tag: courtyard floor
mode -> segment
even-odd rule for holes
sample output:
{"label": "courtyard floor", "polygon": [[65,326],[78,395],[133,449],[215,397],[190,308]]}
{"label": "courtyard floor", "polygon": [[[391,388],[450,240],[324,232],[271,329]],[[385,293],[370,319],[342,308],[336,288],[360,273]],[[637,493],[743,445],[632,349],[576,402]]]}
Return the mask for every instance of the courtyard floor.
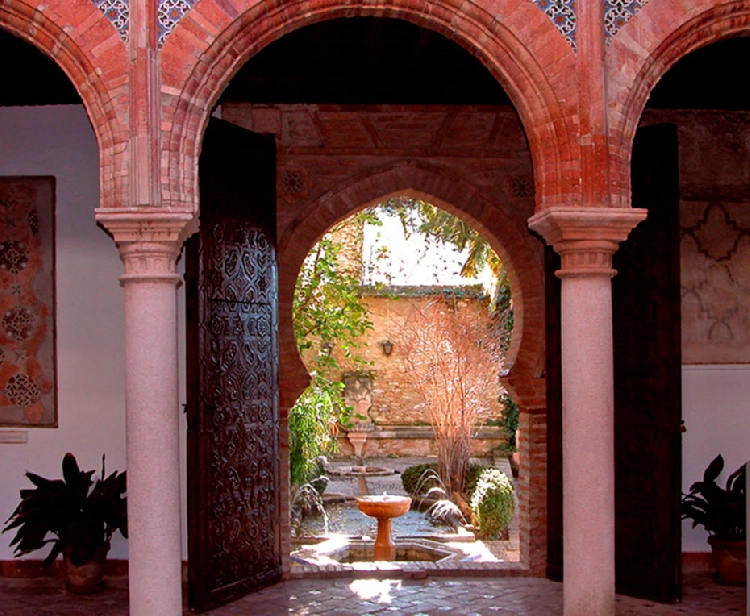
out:
{"label": "courtyard floor", "polygon": [[[423,615],[455,614],[462,616],[501,614],[526,615],[558,615],[562,613],[562,585],[545,579],[517,577],[501,577],[503,573],[482,570],[494,567],[492,563],[472,562],[454,572],[442,572],[438,578],[419,567],[413,572],[404,571],[398,578],[382,571],[377,575],[359,571],[356,578],[344,572],[313,568],[292,568],[294,578],[209,612],[209,616],[280,616],[284,614],[311,616],[322,614],[364,616],[372,614]],[[84,597],[66,594],[62,580],[49,578],[25,579],[0,577],[0,616],[128,616],[128,597],[127,578],[112,578],[103,592],[94,596]],[[640,616],[716,616],[745,613],[745,588],[721,586],[712,581],[711,571],[694,566],[683,570],[684,591],[682,604],[666,605],[621,596],[617,597],[617,614]],[[367,488],[370,493],[403,493],[398,475],[369,478]],[[328,493],[352,498],[359,492],[358,480],[351,478],[338,478],[330,481]],[[510,541],[496,547],[506,561],[517,560],[517,524],[512,524]],[[396,466],[393,461],[383,459],[366,463]]]}
{"label": "courtyard floor", "polygon": [[[476,614],[557,615],[562,613],[562,584],[535,578],[474,578],[464,577],[415,580],[377,579],[302,579],[288,581],[266,589],[208,613],[212,616],[246,615],[263,616],[331,614],[357,616],[373,614],[424,615],[455,614],[470,616]],[[0,616],[128,616],[127,583],[125,579],[110,580],[107,588],[98,595],[83,597],[66,594],[62,581],[51,579],[0,579]],[[745,613],[745,588],[719,586],[712,581],[710,573],[704,570],[687,570],[684,576],[684,602],[674,605],[665,605],[619,596],[617,600],[617,615],[658,616],[714,616]]]}

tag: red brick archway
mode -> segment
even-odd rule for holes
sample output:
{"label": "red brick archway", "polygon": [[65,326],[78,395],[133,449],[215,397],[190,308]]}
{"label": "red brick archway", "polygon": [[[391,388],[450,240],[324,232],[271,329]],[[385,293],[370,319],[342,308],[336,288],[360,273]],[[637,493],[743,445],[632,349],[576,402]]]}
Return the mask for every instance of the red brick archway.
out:
{"label": "red brick archway", "polygon": [[284,0],[251,3],[240,13],[234,12],[234,6],[209,0],[200,0],[175,28],[161,51],[164,106],[162,115],[167,153],[163,195],[166,206],[191,208],[196,207],[197,161],[202,134],[211,109],[231,78],[246,60],[265,46],[294,29],[327,19],[365,15],[400,18],[442,33],[476,55],[501,83],[511,97],[526,130],[535,170],[537,209],[577,203],[580,189],[578,178],[579,161],[575,122],[578,94],[575,80],[569,78],[575,72],[576,58],[571,48],[546,15],[532,2],[515,3],[506,9],[486,0],[468,4],[453,0],[389,0],[376,6],[361,0],[344,4],[337,0],[291,2]]}
{"label": "red brick archway", "polygon": [[[356,212],[392,196],[406,194],[424,199],[462,218],[487,238],[506,266],[514,294],[514,333],[508,357],[512,366],[507,382],[523,412],[522,427],[525,453],[522,460],[521,519],[521,547],[524,560],[535,575],[543,572],[546,560],[546,431],[540,423],[539,409],[545,409],[545,380],[541,372],[545,355],[545,331],[543,271],[541,245],[503,204],[490,199],[471,183],[444,169],[420,162],[409,161],[354,177],[303,209],[292,222],[279,232],[280,388],[282,415],[286,414],[308,382],[309,376],[300,358],[293,336],[291,311],[295,283],[304,258],[315,243],[331,226]],[[537,538],[531,538],[532,527]]]}
{"label": "red brick archway", "polygon": [[51,58],[63,69],[81,96],[95,132],[100,154],[100,203],[102,207],[122,205],[127,195],[127,161],[125,148],[120,146],[128,143],[128,126],[124,120],[128,117],[128,98],[127,83],[123,83],[122,76],[128,74],[127,48],[113,26],[91,2],[71,2],[67,0],[51,0],[40,10],[40,3],[21,1],[0,4],[0,26],[34,45]]}
{"label": "red brick archway", "polygon": [[737,0],[719,3],[714,0],[697,0],[690,6],[679,3],[652,2],[645,6],[623,28],[614,39],[607,58],[609,75],[610,127],[610,147],[612,171],[612,202],[615,207],[630,207],[630,160],[634,135],[647,100],[653,88],[674,63],[694,50],[725,38],[750,31],[750,0]]}
{"label": "red brick archway", "polygon": [[293,222],[279,232],[280,353],[284,361],[282,408],[290,407],[307,384],[307,373],[299,357],[291,331],[291,309],[295,282],[305,256],[319,238],[337,222],[365,208],[397,194],[408,194],[424,199],[465,220],[487,238],[505,264],[513,288],[515,321],[513,338],[508,358],[513,367],[507,379],[520,404],[537,404],[543,382],[537,373],[544,360],[544,295],[540,244],[523,229],[512,212],[504,210],[503,205],[492,201],[473,185],[456,175],[424,163],[410,161],[352,179],[302,210]]}

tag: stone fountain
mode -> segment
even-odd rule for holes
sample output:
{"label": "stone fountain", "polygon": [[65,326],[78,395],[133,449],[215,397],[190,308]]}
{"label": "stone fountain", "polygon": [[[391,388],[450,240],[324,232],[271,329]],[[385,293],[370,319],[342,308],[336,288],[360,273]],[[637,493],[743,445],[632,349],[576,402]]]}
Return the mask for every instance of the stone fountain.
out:
{"label": "stone fountain", "polygon": [[374,547],[374,561],[394,561],[396,556],[396,547],[391,536],[391,522],[393,518],[404,515],[410,508],[412,499],[406,496],[388,495],[384,493],[383,495],[373,495],[361,496],[356,499],[359,510],[366,515],[377,519],[378,524],[377,535]]}

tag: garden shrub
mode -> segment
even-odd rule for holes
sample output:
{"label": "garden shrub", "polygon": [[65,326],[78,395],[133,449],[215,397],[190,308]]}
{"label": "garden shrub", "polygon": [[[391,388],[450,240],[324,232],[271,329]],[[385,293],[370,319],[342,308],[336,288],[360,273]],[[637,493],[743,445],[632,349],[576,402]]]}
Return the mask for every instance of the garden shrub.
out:
{"label": "garden shrub", "polygon": [[[402,484],[407,494],[413,494],[424,472],[430,470],[437,472],[437,463],[426,463],[407,467],[401,475]],[[465,477],[465,490],[467,494],[471,494],[474,489],[479,477],[483,471],[490,467],[476,464],[471,464],[467,466]],[[426,481],[423,491],[436,484],[432,481]]]}
{"label": "garden shrub", "polygon": [[497,539],[504,535],[512,518],[515,506],[512,481],[498,469],[490,468],[481,473],[470,501],[470,507],[476,518],[479,533],[484,539]]}
{"label": "garden shrub", "polygon": [[474,491],[479,478],[483,472],[491,467],[475,464],[468,464],[465,475],[465,493],[470,496]]}

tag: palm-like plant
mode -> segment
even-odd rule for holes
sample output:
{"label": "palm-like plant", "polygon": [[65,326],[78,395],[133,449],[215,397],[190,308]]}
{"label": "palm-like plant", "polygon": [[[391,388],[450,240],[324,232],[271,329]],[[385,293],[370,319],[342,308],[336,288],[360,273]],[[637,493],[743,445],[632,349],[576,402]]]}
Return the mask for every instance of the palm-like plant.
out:
{"label": "palm-like plant", "polygon": [[108,546],[113,534],[118,530],[127,538],[126,483],[126,473],[116,471],[106,477],[103,456],[101,477],[95,482],[91,481],[94,470],[82,472],[73,454],[66,452],[62,464],[63,480],[50,480],[28,471],[26,476],[36,488],[20,490],[21,501],[6,523],[3,532],[18,529],[9,546],[15,547],[14,556],[20,556],[52,544],[52,548],[45,561],[46,566],[62,553],[77,567],[93,560],[95,551]]}
{"label": "palm-like plant", "polygon": [[722,540],[744,540],[746,533],[745,502],[746,476],[744,464],[728,477],[724,488],[718,485],[716,480],[724,467],[724,458],[719,454],[705,470],[703,481],[693,483],[688,494],[683,496],[681,504],[682,518],[693,520],[693,526],[703,526],[710,535]]}

